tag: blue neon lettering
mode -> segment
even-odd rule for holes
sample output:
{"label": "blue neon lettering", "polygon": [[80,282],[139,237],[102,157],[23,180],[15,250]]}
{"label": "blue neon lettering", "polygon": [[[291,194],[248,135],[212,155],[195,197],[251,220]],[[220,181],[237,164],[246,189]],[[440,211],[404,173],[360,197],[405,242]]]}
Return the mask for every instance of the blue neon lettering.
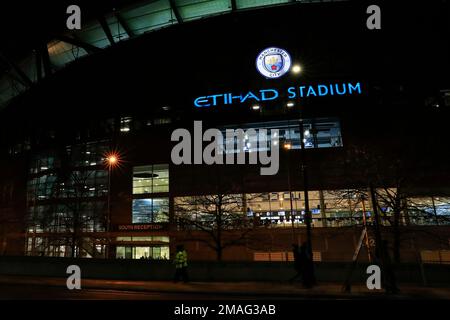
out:
{"label": "blue neon lettering", "polygon": [[232,103],[233,99],[239,99],[241,102],[242,98],[242,95],[237,96],[233,96],[230,94],[231,99],[230,100]]}
{"label": "blue neon lettering", "polygon": [[[328,94],[328,90],[327,86],[323,85],[318,85],[318,92],[319,96],[324,96]],[[324,90],[324,91],[322,90],[323,88]]]}
{"label": "blue neon lettering", "polygon": [[[313,96],[341,95],[350,94],[362,94],[361,82],[352,83],[348,82],[346,83],[337,83],[321,84],[301,86],[293,86],[287,88],[287,99],[308,97]],[[261,101],[274,100],[278,99],[280,95],[278,89],[259,89],[256,94],[252,91],[248,91],[245,95],[234,95],[230,93],[217,94],[197,97],[194,101],[195,107],[205,107],[216,106],[221,104],[226,105],[230,105],[234,103],[248,103],[248,100]]]}
{"label": "blue neon lettering", "polygon": [[291,99],[296,97],[295,87],[289,87],[287,91],[288,91],[288,98]]}
{"label": "blue neon lettering", "polygon": [[309,86],[307,94],[307,97],[311,95],[312,94],[315,96],[317,96],[312,86]]}
{"label": "blue neon lettering", "polygon": [[223,94],[220,94],[216,95],[212,95],[207,97],[212,98],[212,102],[213,106],[217,105],[217,97],[223,96],[221,95]]}
{"label": "blue neon lettering", "polygon": [[360,95],[361,93],[360,83],[358,82],[354,87],[353,85],[349,83],[348,85],[349,93],[350,94],[353,92],[351,91],[357,89],[357,91]]}
{"label": "blue neon lettering", "polygon": [[207,103],[208,101],[206,96],[201,96],[203,97],[199,97],[195,99],[194,104],[197,107],[209,107],[210,105],[211,104],[207,104],[201,105],[201,103]]}
{"label": "blue neon lettering", "polygon": [[340,92],[339,89],[339,85],[337,84],[335,84],[336,93],[339,95],[344,95],[346,92],[346,88],[345,84],[342,84],[343,92]]}
{"label": "blue neon lettering", "polygon": [[[270,100],[274,100],[278,98],[279,94],[277,90],[273,89],[263,89],[265,90],[260,90],[261,96],[261,100],[263,101]],[[273,95],[272,97],[268,97],[266,96],[266,92],[270,92],[274,94]]]}
{"label": "blue neon lettering", "polygon": [[300,97],[303,97],[304,95],[303,90],[305,87],[306,86],[301,86],[299,87]]}
{"label": "blue neon lettering", "polygon": [[256,101],[260,101],[260,99],[256,96],[250,91],[249,91],[245,97],[241,100],[241,103],[245,102],[245,100],[247,100],[249,98],[255,99]]}

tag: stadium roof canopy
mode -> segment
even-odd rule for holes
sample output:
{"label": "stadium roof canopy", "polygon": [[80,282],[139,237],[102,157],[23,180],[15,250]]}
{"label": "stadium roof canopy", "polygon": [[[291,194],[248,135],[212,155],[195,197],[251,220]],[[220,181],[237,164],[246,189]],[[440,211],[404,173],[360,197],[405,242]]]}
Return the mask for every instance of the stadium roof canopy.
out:
{"label": "stadium roof canopy", "polygon": [[20,58],[7,55],[0,49],[0,108],[4,107],[11,99],[28,89],[41,80],[71,63],[83,57],[113,46],[117,43],[128,40],[149,32],[153,32],[170,26],[204,18],[246,10],[250,10],[273,6],[277,6],[319,2],[334,2],[330,0],[326,1],[320,0],[155,0],[143,2],[126,1],[127,5],[99,15],[85,23],[83,17],[84,13],[82,7],[82,29],[77,31],[68,31],[56,34],[28,52],[21,52]]}

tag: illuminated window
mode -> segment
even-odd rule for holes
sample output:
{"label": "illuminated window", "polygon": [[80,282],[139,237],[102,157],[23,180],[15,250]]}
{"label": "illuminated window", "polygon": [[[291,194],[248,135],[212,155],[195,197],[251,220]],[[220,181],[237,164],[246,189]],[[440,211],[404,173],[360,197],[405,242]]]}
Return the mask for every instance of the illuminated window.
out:
{"label": "illuminated window", "polygon": [[168,164],[161,164],[159,165],[154,165],[142,166],[134,167],[133,172],[133,194],[143,194],[164,193],[169,192],[169,168]]}
{"label": "illuminated window", "polygon": [[160,125],[169,124],[171,123],[171,119],[169,118],[158,118],[154,119],[154,125]]}
{"label": "illuminated window", "polygon": [[169,246],[118,246],[116,249],[116,259],[140,259],[161,260],[168,260],[170,257],[170,251]]}
{"label": "illuminated window", "polygon": [[148,199],[133,199],[132,210],[132,223],[163,223],[169,221],[169,198],[150,198]]}
{"label": "illuminated window", "polygon": [[31,163],[30,169],[30,173],[34,174],[36,173],[40,173],[40,172],[53,169],[59,165],[54,156],[49,154],[41,154],[43,155],[34,156]]}
{"label": "illuminated window", "polygon": [[131,128],[130,127],[132,119],[131,117],[122,117],[120,123],[120,131],[123,132],[129,132]]}
{"label": "illuminated window", "polygon": [[[301,149],[299,120],[284,120],[282,121],[277,121],[241,124],[225,126],[221,128],[224,139],[223,149],[218,152],[235,153],[242,147],[244,152],[254,152],[268,150],[270,145],[269,144],[284,146],[289,149]],[[335,118],[318,118],[316,119],[304,119],[303,124],[303,139],[305,148],[331,148],[343,146],[339,120]],[[272,130],[279,130],[278,134],[271,132],[271,135],[266,137],[268,143],[263,147],[258,139],[258,135],[263,133],[256,131],[261,129]],[[231,137],[227,137],[226,130],[235,129],[241,128],[244,130],[243,141],[238,141],[237,134]],[[227,144],[234,146],[232,150],[228,150]],[[255,131],[248,130],[255,129]]]}
{"label": "illuminated window", "polygon": [[142,242],[146,241],[151,242],[160,242],[169,243],[169,237],[165,236],[131,236],[127,237],[118,237],[117,236],[116,241],[121,242],[130,242],[137,241]]}

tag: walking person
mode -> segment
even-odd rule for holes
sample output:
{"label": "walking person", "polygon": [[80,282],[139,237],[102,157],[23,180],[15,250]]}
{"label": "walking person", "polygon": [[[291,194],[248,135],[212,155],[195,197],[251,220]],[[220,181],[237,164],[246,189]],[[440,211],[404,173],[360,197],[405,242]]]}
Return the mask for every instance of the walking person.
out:
{"label": "walking person", "polygon": [[303,266],[304,266],[301,261],[301,257],[300,248],[297,244],[292,244],[292,248],[294,261],[294,268],[296,272],[296,274],[289,280],[291,283],[300,278],[303,278]]}
{"label": "walking person", "polygon": [[188,282],[188,274],[187,269],[188,265],[187,261],[188,261],[187,253],[183,245],[177,245],[176,249],[176,253],[174,261],[175,266],[176,270],[175,273],[174,282],[178,282],[181,278],[185,283]]}
{"label": "walking person", "polygon": [[314,275],[314,266],[312,256],[308,248],[308,246],[306,242],[304,242],[300,247],[300,262],[303,266],[302,269],[303,273],[302,282],[304,287],[307,288],[312,288],[312,286],[316,284],[316,281]]}
{"label": "walking person", "polygon": [[385,275],[385,284],[386,292],[389,293],[395,294],[399,293],[399,289],[397,285],[396,277],[393,264],[389,253],[388,241],[386,240],[382,240],[382,254],[384,257],[384,262],[383,260]]}

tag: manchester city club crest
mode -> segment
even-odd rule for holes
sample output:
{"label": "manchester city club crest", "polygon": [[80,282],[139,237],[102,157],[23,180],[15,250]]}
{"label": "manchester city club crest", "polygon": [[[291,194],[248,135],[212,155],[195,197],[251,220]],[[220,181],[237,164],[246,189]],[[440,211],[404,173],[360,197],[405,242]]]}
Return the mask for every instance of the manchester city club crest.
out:
{"label": "manchester city club crest", "polygon": [[263,50],[258,56],[256,60],[257,69],[261,74],[267,78],[278,78],[288,72],[291,66],[291,58],[289,54],[285,50],[275,47],[270,47]]}

